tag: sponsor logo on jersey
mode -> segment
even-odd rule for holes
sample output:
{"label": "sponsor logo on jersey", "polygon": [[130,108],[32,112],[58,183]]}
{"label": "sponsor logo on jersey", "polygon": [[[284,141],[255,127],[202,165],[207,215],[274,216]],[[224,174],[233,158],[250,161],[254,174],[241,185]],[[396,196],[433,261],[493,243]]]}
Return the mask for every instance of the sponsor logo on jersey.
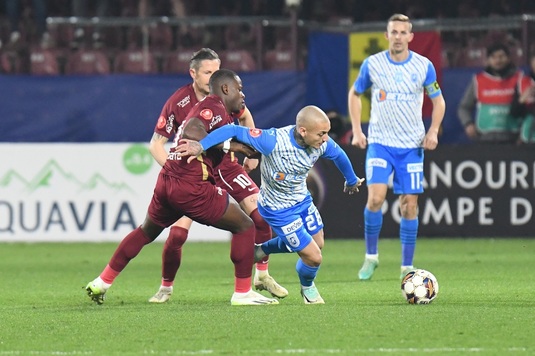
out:
{"label": "sponsor logo on jersey", "polygon": [[407,172],[411,173],[416,172],[423,172],[423,163],[410,163],[408,164],[407,165]]}
{"label": "sponsor logo on jersey", "polygon": [[166,121],[166,120],[164,116],[160,116],[158,119],[157,124],[157,129],[163,129],[165,127]]}
{"label": "sponsor logo on jersey", "polygon": [[174,114],[171,114],[168,118],[167,123],[165,131],[169,134],[172,132],[174,124],[175,118]]}
{"label": "sponsor logo on jersey", "polygon": [[262,132],[262,130],[261,129],[253,128],[249,130],[249,133],[251,137],[255,138],[260,136]]}
{"label": "sponsor logo on jersey", "polygon": [[[213,130],[211,129],[220,122],[222,121],[222,119],[221,115],[214,116],[209,126],[209,130]],[[212,114],[211,110],[210,113],[211,114]]]}
{"label": "sponsor logo on jersey", "polygon": [[284,181],[286,177],[286,174],[282,172],[275,172],[273,175],[273,179],[276,181]]}
{"label": "sponsor logo on jersey", "polygon": [[299,218],[289,224],[286,225],[281,228],[285,234],[286,235],[296,232],[297,230],[303,226],[303,223],[301,219]]}
{"label": "sponsor logo on jersey", "polygon": [[189,104],[191,100],[190,97],[190,95],[189,95],[185,97],[178,102],[177,105],[178,106],[182,108]]}
{"label": "sponsor logo on jersey", "polygon": [[370,158],[372,159],[368,159],[366,163],[367,167],[378,167],[385,168],[387,167],[387,163],[386,160],[378,158]]}
{"label": "sponsor logo on jersey", "polygon": [[299,181],[305,179],[306,179],[306,175],[294,174],[290,174],[282,172],[274,172],[272,176],[275,181],[279,181],[292,180]]}
{"label": "sponsor logo on jersey", "polygon": [[380,102],[387,101],[414,101],[418,98],[416,94],[406,93],[390,93],[380,89],[377,94],[377,100]]}
{"label": "sponsor logo on jersey", "polygon": [[204,119],[207,120],[211,120],[213,116],[213,112],[209,109],[204,109],[200,112],[200,116]]}

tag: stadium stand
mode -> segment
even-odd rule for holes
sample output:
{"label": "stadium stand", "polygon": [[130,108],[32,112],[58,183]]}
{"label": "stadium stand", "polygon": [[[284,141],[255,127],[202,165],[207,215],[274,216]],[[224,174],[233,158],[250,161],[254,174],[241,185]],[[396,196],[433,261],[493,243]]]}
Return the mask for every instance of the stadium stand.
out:
{"label": "stadium stand", "polygon": [[60,74],[58,62],[55,54],[50,50],[37,47],[32,49],[30,53],[30,73],[34,75],[56,75]]}
{"label": "stadium stand", "polygon": [[78,51],[71,53],[67,56],[67,60],[65,68],[65,74],[70,75],[84,75],[101,74],[99,75],[109,74],[111,71],[109,59],[103,51],[92,49],[87,50],[83,49],[78,50]]}
{"label": "stadium stand", "polygon": [[158,73],[157,63],[152,53],[143,51],[142,49],[138,49],[129,49],[119,52],[116,57],[114,63],[114,73],[133,74],[153,74]]}

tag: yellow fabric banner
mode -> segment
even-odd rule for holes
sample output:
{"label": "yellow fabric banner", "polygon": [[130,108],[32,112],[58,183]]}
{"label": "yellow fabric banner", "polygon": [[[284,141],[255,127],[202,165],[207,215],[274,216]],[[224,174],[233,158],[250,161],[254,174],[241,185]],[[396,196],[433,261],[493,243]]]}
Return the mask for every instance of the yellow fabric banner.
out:
{"label": "yellow fabric banner", "polygon": [[[369,56],[384,50],[388,49],[388,41],[386,40],[384,32],[370,32],[368,33],[352,33],[349,37],[349,68],[349,76],[348,80],[349,84],[348,89],[352,87],[359,73],[362,62]],[[368,90],[362,97],[362,114],[361,121],[365,123],[369,122],[370,110],[370,93]]]}

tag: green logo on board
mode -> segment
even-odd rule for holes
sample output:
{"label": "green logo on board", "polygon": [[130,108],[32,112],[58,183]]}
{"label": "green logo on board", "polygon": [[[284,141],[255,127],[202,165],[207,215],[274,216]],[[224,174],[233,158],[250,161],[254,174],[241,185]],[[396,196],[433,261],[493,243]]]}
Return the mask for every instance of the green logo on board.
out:
{"label": "green logo on board", "polygon": [[126,150],[123,156],[123,162],[126,170],[133,174],[143,174],[147,172],[150,168],[153,162],[152,156],[146,146],[140,144],[132,146]]}

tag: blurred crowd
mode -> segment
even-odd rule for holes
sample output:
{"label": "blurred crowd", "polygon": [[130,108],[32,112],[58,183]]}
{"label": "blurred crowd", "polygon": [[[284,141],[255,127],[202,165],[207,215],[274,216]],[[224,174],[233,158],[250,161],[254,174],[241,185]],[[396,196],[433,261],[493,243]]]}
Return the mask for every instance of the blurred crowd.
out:
{"label": "blurred crowd", "polygon": [[[160,23],[146,27],[138,26],[108,27],[47,24],[46,17],[81,18],[153,18],[162,16],[203,20],[209,16],[256,17],[289,17],[293,8],[300,20],[341,26],[371,21],[385,21],[392,13],[401,12],[415,19],[458,18],[473,18],[501,16],[535,12],[535,1],[527,0],[508,1],[502,0],[458,0],[435,2],[420,0],[384,0],[376,2],[365,2],[354,0],[302,0],[297,8],[288,6],[294,1],[280,0],[252,0],[248,1],[210,0],[187,1],[183,0],[4,0],[0,9],[0,71],[4,73],[63,74],[88,74],[118,72],[185,72],[190,53],[201,47],[217,48],[230,63],[234,62],[236,71],[304,68],[306,54],[306,33],[300,28],[297,52],[292,49],[288,27],[259,25],[259,22],[244,22],[213,26],[191,25],[169,26]],[[509,31],[494,31],[454,32],[443,32],[443,66],[481,66],[485,59],[485,48],[492,42],[506,43],[511,49],[513,60],[525,62],[526,54],[522,52],[520,34]],[[148,45],[151,53],[142,52],[141,48]],[[72,63],[81,60],[87,61],[87,65]],[[261,53],[257,48],[261,37]]]}

